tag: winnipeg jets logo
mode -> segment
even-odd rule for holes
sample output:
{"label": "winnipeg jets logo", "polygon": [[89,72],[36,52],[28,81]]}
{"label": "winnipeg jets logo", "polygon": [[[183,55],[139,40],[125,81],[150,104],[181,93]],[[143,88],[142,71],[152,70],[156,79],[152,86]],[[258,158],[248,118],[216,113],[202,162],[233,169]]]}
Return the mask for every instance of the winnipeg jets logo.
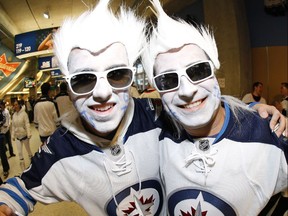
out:
{"label": "winnipeg jets logo", "polygon": [[131,206],[127,210],[123,210],[123,213],[125,213],[125,216],[145,216],[152,215],[150,210],[151,208],[154,204],[154,200],[153,195],[146,199],[142,196],[138,197],[135,192],[134,190],[133,193],[133,202],[130,202]]}
{"label": "winnipeg jets logo", "polygon": [[[203,208],[202,203],[204,203],[203,197],[201,193],[200,192],[196,200],[192,202],[190,202],[186,203],[183,207],[179,206],[181,208],[179,209],[181,214],[178,216],[206,216],[207,212],[208,211],[204,211]],[[188,210],[183,210],[184,208]],[[190,205],[188,204],[190,203]]]}
{"label": "winnipeg jets logo", "polygon": [[201,204],[199,202],[196,209],[195,210],[192,206],[191,208],[191,212],[186,212],[185,214],[185,212],[181,210],[181,216],[206,216],[207,212],[207,211],[202,212]]}
{"label": "winnipeg jets logo", "polygon": [[229,203],[219,197],[218,197],[213,194],[206,191],[195,189],[184,189],[174,193],[169,196],[168,201],[168,209],[170,215],[181,216],[215,216],[213,215],[222,216],[227,215],[232,216],[236,216],[236,213],[233,207],[229,205]]}
{"label": "winnipeg jets logo", "polygon": [[163,199],[163,193],[161,185],[159,181],[155,180],[146,180],[148,181],[143,181],[140,186],[138,183],[128,187],[121,191],[108,201],[106,207],[107,215],[130,216],[158,216],[162,213]]}

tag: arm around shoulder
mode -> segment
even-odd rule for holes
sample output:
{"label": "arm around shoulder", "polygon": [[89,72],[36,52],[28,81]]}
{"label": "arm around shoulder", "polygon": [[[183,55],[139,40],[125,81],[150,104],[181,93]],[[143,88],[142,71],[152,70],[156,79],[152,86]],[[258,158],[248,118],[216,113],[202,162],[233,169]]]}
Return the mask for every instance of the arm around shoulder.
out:
{"label": "arm around shoulder", "polygon": [[11,208],[4,204],[3,203],[0,207],[0,216],[17,216]]}
{"label": "arm around shoulder", "polygon": [[[3,214],[3,215],[28,215],[28,213],[32,211],[36,202],[34,199],[28,192],[23,181],[18,177],[14,177],[9,179],[4,183],[0,185],[0,216],[2,212]],[[12,210],[12,214],[11,214],[10,210]],[[16,214],[15,213],[15,212],[20,212]]]}

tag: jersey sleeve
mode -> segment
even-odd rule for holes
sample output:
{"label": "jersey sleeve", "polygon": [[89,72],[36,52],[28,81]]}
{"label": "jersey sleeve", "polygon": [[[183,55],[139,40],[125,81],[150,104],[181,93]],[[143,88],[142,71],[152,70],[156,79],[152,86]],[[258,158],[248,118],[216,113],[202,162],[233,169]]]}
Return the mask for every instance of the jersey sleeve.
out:
{"label": "jersey sleeve", "polygon": [[28,191],[25,187],[25,185],[22,180],[18,177],[13,177],[15,178],[8,179],[5,183],[1,185],[0,190],[0,205],[4,204],[8,206],[14,210],[22,214],[23,215],[28,215],[29,212],[33,211],[34,206],[36,202],[29,193]]}

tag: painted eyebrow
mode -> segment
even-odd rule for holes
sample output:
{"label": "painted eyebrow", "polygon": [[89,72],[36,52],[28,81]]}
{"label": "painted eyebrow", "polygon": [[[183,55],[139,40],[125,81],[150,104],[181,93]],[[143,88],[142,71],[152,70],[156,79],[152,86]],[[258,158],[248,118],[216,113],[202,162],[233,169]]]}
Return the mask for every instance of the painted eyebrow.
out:
{"label": "painted eyebrow", "polygon": [[[180,70],[184,68],[187,69],[187,68],[196,64],[202,61],[203,60],[201,60],[191,63],[188,64],[182,68]],[[179,70],[180,69],[174,70],[176,69],[167,69],[167,70],[160,72],[162,73],[171,72],[175,72]]]}
{"label": "painted eyebrow", "polygon": [[[88,67],[86,68],[79,68],[72,72],[74,73],[71,74],[75,73],[87,71],[92,72],[90,71],[94,72],[92,71],[96,72],[100,72],[99,71],[95,71],[95,69]],[[104,72],[105,71],[116,68],[121,67],[125,67],[128,65],[122,64],[115,64],[117,65],[112,65],[107,68],[105,68]]]}
{"label": "painted eyebrow", "polygon": [[111,66],[105,69],[105,70],[109,70],[114,68],[125,67],[129,67],[127,65],[123,64],[114,64],[116,65],[111,65]]}

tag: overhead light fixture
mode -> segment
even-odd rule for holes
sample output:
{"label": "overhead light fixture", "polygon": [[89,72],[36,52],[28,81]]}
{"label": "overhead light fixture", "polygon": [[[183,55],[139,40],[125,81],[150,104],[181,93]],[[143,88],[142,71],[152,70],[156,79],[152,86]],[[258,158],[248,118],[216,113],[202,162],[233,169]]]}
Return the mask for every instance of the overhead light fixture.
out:
{"label": "overhead light fixture", "polygon": [[49,11],[45,11],[43,14],[44,18],[49,19],[50,19],[50,15]]}

